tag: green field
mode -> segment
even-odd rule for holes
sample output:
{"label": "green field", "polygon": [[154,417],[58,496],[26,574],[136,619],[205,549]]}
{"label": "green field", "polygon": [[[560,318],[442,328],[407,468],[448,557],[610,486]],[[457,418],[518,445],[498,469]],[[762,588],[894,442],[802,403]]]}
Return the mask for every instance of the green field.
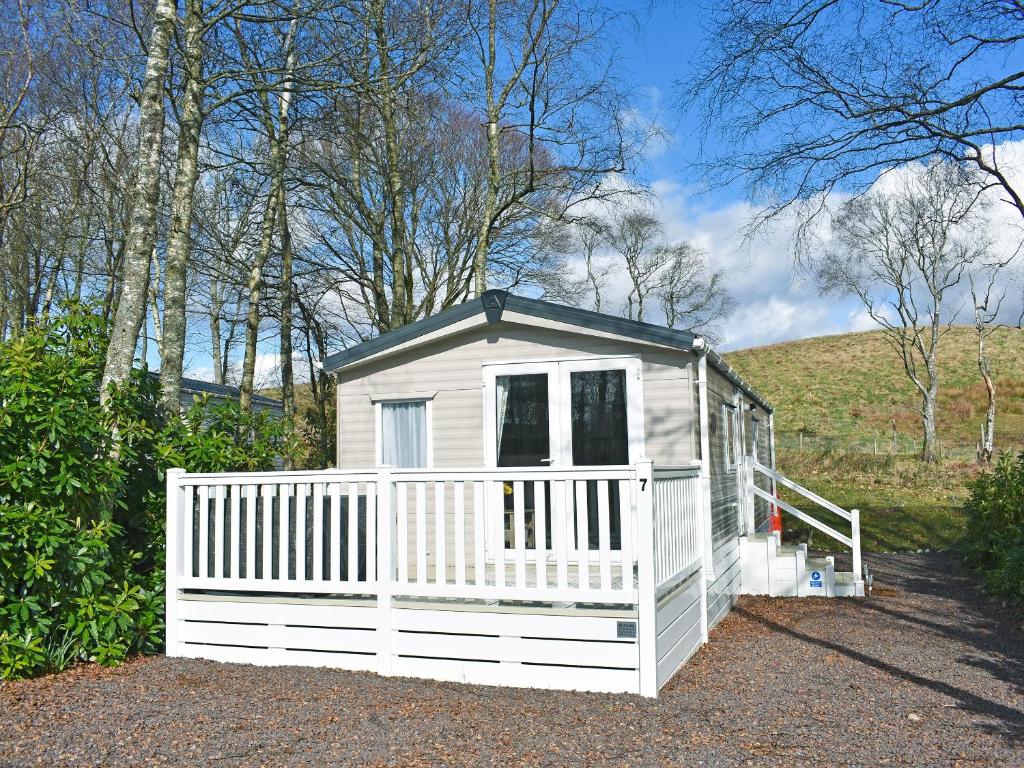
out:
{"label": "green field", "polygon": [[[879,331],[808,339],[728,353],[728,362],[774,405],[779,446],[778,463],[781,472],[844,507],[862,510],[862,539],[867,552],[949,548],[963,530],[959,509],[967,493],[966,486],[979,470],[972,456],[987,402],[977,369],[973,328],[955,327],[944,337],[940,357],[939,435],[946,455],[937,466],[925,466],[910,453],[913,440],[920,446],[916,393],[903,371],[899,357],[889,348]],[[1024,330],[1000,328],[989,341],[997,383],[997,449],[1019,451],[1024,445]],[[784,517],[784,525],[797,539],[809,535],[807,527]],[[835,543],[815,533],[811,543],[829,549]],[[893,419],[896,423],[899,454],[891,454]],[[800,432],[804,433],[804,450],[798,450]]]}

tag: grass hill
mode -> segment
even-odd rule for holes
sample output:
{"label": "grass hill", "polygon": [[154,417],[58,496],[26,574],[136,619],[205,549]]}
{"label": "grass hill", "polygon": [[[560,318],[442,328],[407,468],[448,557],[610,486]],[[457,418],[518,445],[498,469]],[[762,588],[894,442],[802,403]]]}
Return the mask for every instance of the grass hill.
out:
{"label": "grass hill", "polygon": [[[838,445],[870,442],[875,436],[885,448],[891,445],[892,423],[895,419],[901,449],[910,449],[903,438],[920,440],[919,398],[896,353],[887,344],[880,330],[806,339],[738,351],[726,355],[729,363],[776,407],[775,423],[777,434],[788,436],[803,431],[807,437],[825,435],[838,437]],[[945,444],[975,446],[987,403],[976,361],[976,339],[973,328],[955,325],[944,337],[939,350],[940,386],[938,417],[940,438]],[[1024,331],[1014,328],[997,329],[988,342],[997,384],[997,443],[1018,447],[1024,445]]]}
{"label": "grass hill", "polygon": [[[779,467],[783,473],[846,508],[861,509],[865,550],[888,551],[951,547],[959,537],[962,527],[960,508],[968,492],[968,484],[979,472],[973,453],[986,407],[986,396],[976,365],[976,341],[972,327],[953,327],[943,339],[940,354],[939,436],[946,456],[938,465],[924,465],[913,456],[913,440],[920,447],[918,397],[897,356],[878,331],[813,338],[733,352],[726,356],[731,365],[774,405]],[[1017,451],[1024,448],[1024,331],[1011,328],[997,330],[989,342],[997,389],[996,449]],[[810,530],[790,520],[785,524],[797,536],[810,536]],[[900,454],[890,455],[893,419],[896,423]],[[835,547],[815,534],[814,542],[829,550]],[[804,433],[803,451],[796,435]]]}

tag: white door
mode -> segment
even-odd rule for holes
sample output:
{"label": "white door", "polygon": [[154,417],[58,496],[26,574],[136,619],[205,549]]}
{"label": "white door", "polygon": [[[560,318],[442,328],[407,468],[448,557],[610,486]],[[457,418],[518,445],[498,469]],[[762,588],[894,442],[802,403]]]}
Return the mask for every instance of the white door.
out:
{"label": "white door", "polygon": [[[644,455],[644,435],[641,366],[636,356],[492,364],[484,365],[484,410],[486,465],[491,468],[512,467],[589,468],[632,465]],[[544,499],[537,499],[533,484],[523,486],[526,515],[526,548],[534,548],[538,529],[544,532],[545,548],[552,549],[552,512],[551,483],[543,483]],[[487,515],[493,521],[489,538],[492,549],[504,544],[507,549],[515,546],[511,509],[513,502],[507,489],[496,513]],[[588,548],[598,548],[596,483],[588,492],[586,515],[594,523],[587,526]],[[567,523],[573,534],[572,549],[581,546],[573,508],[562,512],[573,517]],[[610,490],[609,509],[618,510],[618,487],[613,484]],[[619,541],[618,518],[612,514],[612,545]],[[536,509],[545,509],[544,521],[535,520]]]}

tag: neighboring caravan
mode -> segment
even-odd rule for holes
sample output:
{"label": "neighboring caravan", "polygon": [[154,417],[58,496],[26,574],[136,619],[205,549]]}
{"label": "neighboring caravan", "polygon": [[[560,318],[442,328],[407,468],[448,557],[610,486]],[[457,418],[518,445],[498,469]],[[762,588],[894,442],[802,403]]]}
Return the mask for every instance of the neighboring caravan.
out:
{"label": "neighboring caravan", "polygon": [[[775,594],[863,594],[857,512],[842,510],[775,473],[771,407],[695,334],[493,291],[478,298],[326,358],[324,367],[338,376],[338,471],[229,476],[171,473],[168,500],[168,653],[256,663],[318,664],[492,684],[656,693],[744,592]],[[803,547],[786,547],[767,528],[778,506],[837,539],[853,551],[853,571],[837,574],[831,559],[810,559]],[[850,523],[849,536],[775,497],[781,483]]]}

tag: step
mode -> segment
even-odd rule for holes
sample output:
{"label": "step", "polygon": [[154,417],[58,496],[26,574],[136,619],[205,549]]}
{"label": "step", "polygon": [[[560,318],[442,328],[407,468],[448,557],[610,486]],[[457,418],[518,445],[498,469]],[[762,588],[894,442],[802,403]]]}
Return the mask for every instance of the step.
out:
{"label": "step", "polygon": [[835,581],[834,594],[838,597],[855,597],[864,596],[864,582],[856,579],[853,572],[835,572]]}

